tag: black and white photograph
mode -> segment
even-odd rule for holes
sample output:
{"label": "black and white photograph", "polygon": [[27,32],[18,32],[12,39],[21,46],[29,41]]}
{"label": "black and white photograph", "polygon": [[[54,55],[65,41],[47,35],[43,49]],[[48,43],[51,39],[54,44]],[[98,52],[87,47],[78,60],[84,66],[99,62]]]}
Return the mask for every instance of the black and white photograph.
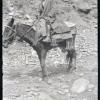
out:
{"label": "black and white photograph", "polygon": [[3,95],[2,100],[98,100],[98,19],[98,6],[97,8],[98,3],[97,0],[2,0],[2,60],[3,84],[2,89]]}

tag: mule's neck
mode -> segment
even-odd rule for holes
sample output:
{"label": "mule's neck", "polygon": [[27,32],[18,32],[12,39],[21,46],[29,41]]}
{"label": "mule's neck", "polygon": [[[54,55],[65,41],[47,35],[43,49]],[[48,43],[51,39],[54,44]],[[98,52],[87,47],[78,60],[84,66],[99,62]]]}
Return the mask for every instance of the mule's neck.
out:
{"label": "mule's neck", "polygon": [[28,43],[33,46],[34,45],[35,45],[38,39],[38,34],[36,34],[35,30],[33,28],[28,32],[27,32],[31,27],[31,26],[24,24],[19,24],[19,22],[16,26],[16,36],[20,37],[20,38]]}

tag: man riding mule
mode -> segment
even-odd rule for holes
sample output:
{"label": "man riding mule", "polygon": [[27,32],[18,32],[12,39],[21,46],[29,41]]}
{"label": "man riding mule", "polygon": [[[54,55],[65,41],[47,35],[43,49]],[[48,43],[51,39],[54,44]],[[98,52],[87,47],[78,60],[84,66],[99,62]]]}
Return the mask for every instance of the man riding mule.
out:
{"label": "man riding mule", "polygon": [[[56,18],[57,14],[55,13],[59,13],[55,10],[54,11],[54,7],[53,7],[55,2],[53,1],[55,0],[41,0],[41,2],[39,8],[39,23],[36,24],[38,24],[37,29],[38,33],[41,33],[42,36],[46,38],[42,41],[49,42],[51,42],[51,44],[55,44],[55,42],[56,40],[52,38],[53,33],[65,33],[66,31],[66,33],[70,32],[69,24],[69,23],[65,23],[63,20],[58,21],[60,20]],[[70,23],[71,24],[72,24],[71,27],[75,25],[73,23]]]}

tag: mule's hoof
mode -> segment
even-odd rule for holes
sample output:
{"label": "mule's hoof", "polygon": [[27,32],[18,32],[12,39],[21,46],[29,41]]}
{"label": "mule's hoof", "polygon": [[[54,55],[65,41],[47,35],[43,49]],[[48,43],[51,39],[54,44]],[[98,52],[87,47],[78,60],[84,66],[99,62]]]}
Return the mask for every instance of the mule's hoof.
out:
{"label": "mule's hoof", "polygon": [[70,69],[68,67],[66,71],[68,74],[70,71]]}
{"label": "mule's hoof", "polygon": [[75,67],[70,67],[72,68],[68,68],[67,71],[68,72],[72,72],[77,68]]}
{"label": "mule's hoof", "polygon": [[70,70],[70,72],[74,72],[72,71],[76,70],[76,67],[72,67]]}
{"label": "mule's hoof", "polygon": [[49,78],[46,76],[47,77],[43,77],[42,80],[47,83]]}

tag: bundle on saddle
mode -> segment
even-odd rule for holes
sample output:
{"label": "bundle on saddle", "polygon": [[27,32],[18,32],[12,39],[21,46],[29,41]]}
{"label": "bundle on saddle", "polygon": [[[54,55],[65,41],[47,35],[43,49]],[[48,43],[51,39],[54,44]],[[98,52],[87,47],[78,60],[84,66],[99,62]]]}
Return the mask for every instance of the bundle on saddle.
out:
{"label": "bundle on saddle", "polygon": [[75,34],[76,34],[76,25],[74,23],[67,21],[56,21],[51,25],[52,27],[53,31],[52,38],[54,39],[58,39],[56,40],[60,39],[58,40],[62,39],[65,39],[72,38],[72,35]]}

